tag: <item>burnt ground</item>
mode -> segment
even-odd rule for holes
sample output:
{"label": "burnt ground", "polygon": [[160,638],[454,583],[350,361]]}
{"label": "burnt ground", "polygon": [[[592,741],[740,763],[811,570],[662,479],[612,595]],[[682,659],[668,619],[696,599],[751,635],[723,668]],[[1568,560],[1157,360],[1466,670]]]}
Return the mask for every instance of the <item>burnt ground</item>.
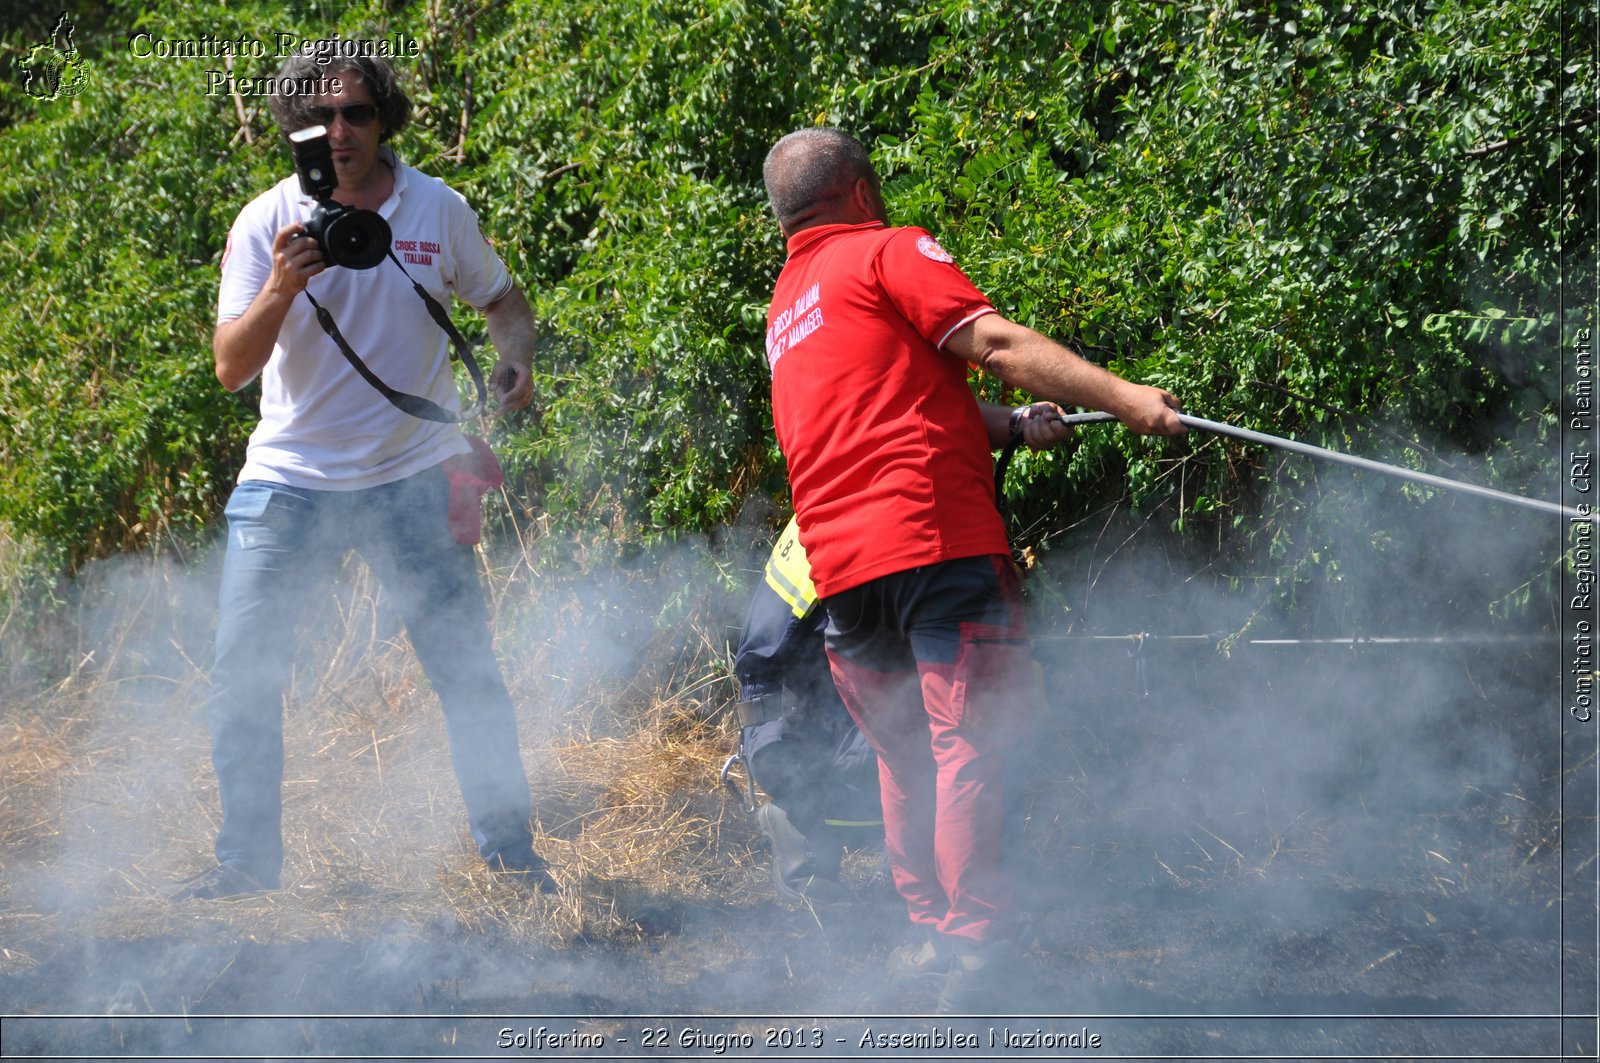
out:
{"label": "burnt ground", "polygon": [[[6,1023],[7,1055],[288,1057],[497,1056],[502,1029],[582,1029],[608,1035],[614,1052],[630,1055],[619,1036],[641,1054],[706,1059],[715,1053],[649,1052],[640,1039],[650,1028],[763,1031],[776,1025],[827,1030],[827,1057],[895,1055],[859,1047],[863,1031],[912,1034],[940,1029],[947,1021],[925,1017],[927,1002],[874,988],[874,969],[891,943],[892,904],[872,903],[820,926],[809,914],[763,908],[688,912],[674,931],[627,950],[612,947],[531,954],[472,939],[199,945],[174,939],[89,943],[51,958],[23,985],[7,984],[12,1009],[45,1006],[64,983],[116,1017]],[[1042,920],[1031,950],[1036,969],[1016,994],[1016,1019],[949,1020],[957,1027],[1098,1032],[1106,1054],[1127,1058],[1226,1056],[1304,1058],[1346,1054],[1478,1058],[1554,1053],[1552,1023],[1461,1017],[1549,1013],[1555,945],[1547,927],[1483,933],[1493,916],[1464,907],[1440,906],[1431,923],[1413,898],[1367,895],[1353,911],[1348,894],[1326,899],[1348,914],[1316,922],[1252,912],[1234,902],[1195,900],[1155,888],[1093,911]],[[990,1052],[951,1051],[948,1058],[990,1058]],[[97,973],[142,969],[137,981]],[[275,1019],[207,1018],[221,1015],[295,1016]],[[385,1015],[414,1018],[299,1017]]]}
{"label": "burnt ground", "polygon": [[0,975],[7,1058],[710,1058],[1029,1058],[1594,1058],[1593,748],[1563,747],[1553,660],[1545,649],[1460,646],[1281,651],[1238,647],[1228,659],[1182,647],[1145,646],[1136,667],[1122,644],[1042,643],[1049,711],[1041,716],[1017,862],[1030,913],[1025,964],[1009,975],[1006,1016],[933,1019],[929,999],[886,987],[880,966],[902,931],[896,902],[868,880],[870,852],[851,860],[859,902],[817,911],[783,909],[763,895],[759,875],[726,896],[684,898],[660,889],[623,897],[630,934],[539,945],[455,920],[372,922],[361,935],[276,935],[253,920],[250,902],[217,902],[156,933],[118,931],[47,940],[18,918],[4,925],[34,951],[32,964]]}

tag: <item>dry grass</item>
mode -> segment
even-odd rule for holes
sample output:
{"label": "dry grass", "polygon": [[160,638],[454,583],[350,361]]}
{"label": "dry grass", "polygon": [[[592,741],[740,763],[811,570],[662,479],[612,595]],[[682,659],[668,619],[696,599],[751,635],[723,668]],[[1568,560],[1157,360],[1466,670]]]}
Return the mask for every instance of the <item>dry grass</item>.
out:
{"label": "dry grass", "polygon": [[[219,967],[245,943],[294,946],[425,940],[478,953],[491,944],[541,958],[578,945],[625,952],[650,994],[667,985],[688,1000],[729,1001],[752,985],[783,995],[802,985],[837,1008],[851,1006],[856,982],[874,990],[888,939],[834,914],[774,918],[755,828],[716,779],[734,743],[727,638],[745,603],[720,596],[717,564],[700,554],[588,579],[553,578],[529,551],[501,560],[486,579],[502,665],[520,715],[522,751],[535,794],[535,846],[554,863],[559,892],[533,896],[486,873],[470,842],[435,697],[365,567],[353,562],[333,593],[312,605],[285,717],[285,876],[281,890],[231,901],[170,904],[162,889],[208,866],[219,811],[203,714],[215,582],[203,561],[187,569],[129,562],[99,573],[55,657],[69,666],[49,682],[0,676],[0,977],[35,971],[41,984],[76,943],[180,942],[210,950]],[[1108,659],[1075,659],[1068,696],[1041,717],[1034,747],[1040,761],[1023,840],[1038,880],[1039,954],[1093,967],[1107,979],[1163,987],[1209,951],[1206,942],[1151,943],[1144,914],[1126,915],[1127,896],[1250,906],[1270,882],[1292,906],[1343,889],[1358,869],[1387,888],[1427,898],[1426,919],[1445,901],[1516,901],[1560,895],[1547,854],[1557,843],[1550,806],[1513,788],[1514,773],[1453,808],[1446,799],[1397,812],[1330,813],[1327,796],[1304,786],[1238,787],[1194,749],[1228,753],[1228,737],[1316,730],[1314,719],[1284,718],[1276,701],[1254,706],[1126,699]],[[1363,959],[1368,977],[1391,971],[1386,945]]]}
{"label": "dry grass", "polygon": [[734,741],[723,634],[713,620],[692,616],[634,645],[595,646],[594,604],[547,582],[544,599],[515,602],[504,588],[534,583],[523,566],[490,575],[502,661],[521,716],[523,754],[534,788],[536,848],[555,864],[562,889],[554,896],[530,895],[487,874],[471,844],[435,698],[364,566],[352,561],[335,593],[313,607],[285,715],[284,827],[287,857],[282,890],[213,904],[171,904],[161,890],[207,866],[219,813],[202,712],[206,625],[193,623],[194,602],[212,592],[201,576],[164,568],[126,569],[108,583],[110,594],[79,617],[78,666],[68,677],[12,695],[0,721],[0,974],[25,970],[66,938],[235,937],[277,941],[354,940],[382,931],[482,933],[533,946],[636,939],[656,932],[675,906],[756,900],[752,826],[719,787],[716,774]]}

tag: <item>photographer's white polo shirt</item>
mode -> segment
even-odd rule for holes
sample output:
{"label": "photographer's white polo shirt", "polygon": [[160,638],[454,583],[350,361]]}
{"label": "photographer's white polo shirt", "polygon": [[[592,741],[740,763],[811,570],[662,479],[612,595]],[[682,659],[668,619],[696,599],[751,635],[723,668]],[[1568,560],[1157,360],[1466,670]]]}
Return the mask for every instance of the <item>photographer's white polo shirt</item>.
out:
{"label": "photographer's white polo shirt", "polygon": [[[452,296],[481,309],[508,293],[514,284],[503,262],[484,237],[475,214],[463,197],[443,182],[404,165],[385,147],[379,157],[395,169],[394,191],[378,211],[393,229],[393,249],[405,272],[387,259],[368,271],[334,266],[309,280],[308,290],[333,316],[348,343],[377,376],[395,390],[428,398],[448,410],[461,408],[451,365],[449,341],[411,286],[407,273],[448,309]],[[307,488],[349,491],[403,479],[469,449],[457,425],[420,420],[395,408],[354,370],[318,323],[309,299],[297,294],[261,376],[260,422],[251,436],[239,480],[264,480]],[[309,219],[314,206],[293,175],[249,203],[234,222],[222,262],[217,322],[241,317],[271,275],[273,236],[284,224]]]}

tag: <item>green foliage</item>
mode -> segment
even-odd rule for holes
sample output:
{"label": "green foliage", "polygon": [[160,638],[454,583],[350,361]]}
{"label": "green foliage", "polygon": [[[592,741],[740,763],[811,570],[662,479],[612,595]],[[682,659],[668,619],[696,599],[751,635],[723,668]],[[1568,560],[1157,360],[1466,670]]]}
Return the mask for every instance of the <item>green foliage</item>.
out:
{"label": "green foliage", "polygon": [[[1193,410],[1273,432],[1316,432],[1330,405],[1481,452],[1512,429],[1535,434],[1558,377],[1558,232],[1593,233],[1593,218],[1563,218],[1558,164],[1582,165],[1593,134],[1581,118],[1580,66],[1564,70],[1558,24],[1521,4],[1392,4],[1277,8],[1109,4],[1037,12],[1066,45],[1032,63],[1018,61],[1017,18],[1001,13],[943,19],[972,37],[971,54],[1008,57],[921,96],[909,139],[894,146],[889,201],[938,233],[1002,307],[1119,371],[1178,391]],[[1202,494],[1225,498],[1226,463],[1216,463]],[[1126,438],[1090,444],[1123,448],[1128,461],[1147,445]]]}
{"label": "green foliage", "polygon": [[[5,176],[0,182],[0,266],[11,294],[0,315],[0,487],[0,523],[29,546],[39,567],[55,571],[165,534],[192,535],[212,518],[219,487],[241,454],[250,410],[216,386],[207,357],[216,260],[248,160],[233,151],[214,102],[135,75],[130,67],[98,52],[102,42],[80,22],[75,39],[88,64],[89,80],[81,94],[48,101],[33,100],[8,83],[0,109],[13,123],[0,140]],[[8,35],[8,47],[29,40],[25,27]]]}
{"label": "green foliage", "polygon": [[[266,37],[280,29],[409,32],[423,47],[406,71],[419,109],[398,150],[466,193],[544,320],[538,414],[495,429],[520,492],[569,535],[626,548],[728,523],[752,495],[783,499],[783,464],[772,443],[762,342],[766,300],[783,252],[759,185],[762,156],[779,134],[813,122],[841,125],[872,145],[894,219],[931,228],[1001,309],[1122,374],[1177,391],[1195,413],[1414,465],[1445,449],[1472,455],[1477,479],[1554,493],[1547,457],[1561,350],[1560,288],[1587,285],[1591,264],[1561,249],[1593,245],[1593,180],[1593,13],[1525,0],[1375,0],[1329,5],[937,0],[657,0],[633,10],[599,0],[373,3],[349,9],[316,3],[195,9],[175,3],[99,6],[74,17],[92,81],[79,96],[44,102],[0,86],[0,266],[11,286],[0,334],[0,523],[55,569],[156,536],[190,540],[215,519],[252,419],[252,395],[228,396],[211,379],[208,343],[218,255],[235,211],[288,167],[261,100],[204,95],[204,61],[134,59],[125,42],[141,26],[165,36]],[[1173,444],[1092,428],[1068,451],[1019,459],[1008,484],[1012,507],[1037,540],[1092,504],[1156,505],[1195,540],[1274,549],[1292,582],[1337,566],[1322,543],[1296,542],[1288,524],[1317,471],[1286,462],[1263,484],[1259,452],[1214,441]],[[49,28],[38,19],[6,32],[5,51],[19,56]],[[240,75],[271,74],[275,61],[240,59]],[[996,380],[976,381],[986,396],[1011,399]]]}

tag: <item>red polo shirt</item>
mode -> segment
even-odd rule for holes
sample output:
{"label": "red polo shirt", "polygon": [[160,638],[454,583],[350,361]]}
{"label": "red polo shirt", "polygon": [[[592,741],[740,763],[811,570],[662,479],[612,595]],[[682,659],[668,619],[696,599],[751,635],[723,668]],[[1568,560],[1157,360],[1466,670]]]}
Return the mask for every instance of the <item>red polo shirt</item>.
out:
{"label": "red polo shirt", "polygon": [[939,349],[953,331],[994,309],[925,230],[869,224],[813,226],[794,235],[769,309],[767,343],[777,438],[787,460],[796,517],[817,590],[824,598],[890,573],[955,558],[1008,553],[1008,542],[993,497],[992,461],[985,427],[967,381],[967,363]]}

